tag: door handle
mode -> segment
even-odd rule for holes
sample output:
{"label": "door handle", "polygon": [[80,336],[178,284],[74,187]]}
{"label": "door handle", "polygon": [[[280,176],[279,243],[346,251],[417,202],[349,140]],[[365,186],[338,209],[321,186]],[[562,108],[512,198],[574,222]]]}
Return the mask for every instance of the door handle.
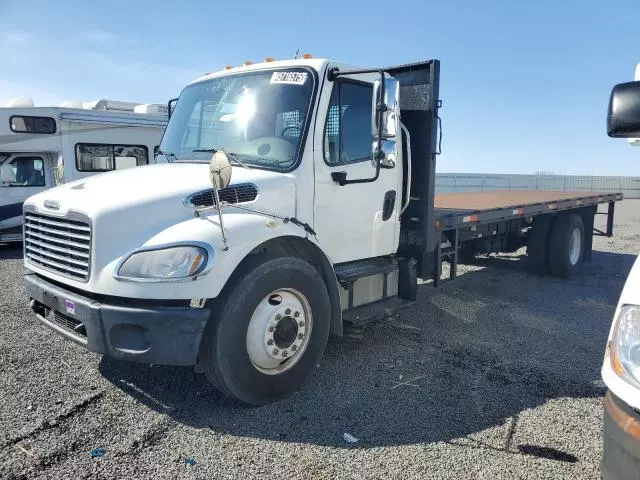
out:
{"label": "door handle", "polygon": [[383,204],[383,208],[382,219],[384,221],[388,220],[392,215],[394,209],[396,197],[396,191],[392,190],[385,193]]}

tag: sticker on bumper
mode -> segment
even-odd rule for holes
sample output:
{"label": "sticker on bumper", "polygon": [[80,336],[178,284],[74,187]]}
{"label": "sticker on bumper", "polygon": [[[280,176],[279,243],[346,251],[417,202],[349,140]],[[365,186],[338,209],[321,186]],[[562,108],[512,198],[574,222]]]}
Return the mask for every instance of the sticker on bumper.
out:
{"label": "sticker on bumper", "polygon": [[74,302],[69,300],[65,300],[65,304],[66,312],[70,314],[75,315],[76,311],[75,310],[75,304]]}

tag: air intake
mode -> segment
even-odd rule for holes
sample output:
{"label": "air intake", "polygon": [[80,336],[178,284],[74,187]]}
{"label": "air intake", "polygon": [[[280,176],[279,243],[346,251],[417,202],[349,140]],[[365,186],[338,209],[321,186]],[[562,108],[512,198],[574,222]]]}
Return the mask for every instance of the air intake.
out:
{"label": "air intake", "polygon": [[[251,184],[238,184],[236,185],[230,185],[223,189],[219,190],[219,197],[222,202],[233,204],[246,203],[254,201],[257,197],[258,191],[255,185]],[[185,199],[185,203],[191,206],[200,208],[211,207],[215,205],[215,199],[213,189],[210,189],[192,194]]]}

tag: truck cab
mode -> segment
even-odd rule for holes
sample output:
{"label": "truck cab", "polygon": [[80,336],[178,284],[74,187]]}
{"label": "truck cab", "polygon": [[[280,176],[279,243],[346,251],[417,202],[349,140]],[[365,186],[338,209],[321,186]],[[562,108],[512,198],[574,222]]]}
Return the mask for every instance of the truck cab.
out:
{"label": "truck cab", "polygon": [[[361,70],[328,60],[304,58],[236,67],[200,77],[183,90],[173,110],[153,165],[77,180],[29,198],[24,204],[26,282],[33,310],[45,324],[73,341],[114,357],[145,362],[197,366],[224,393],[248,404],[261,404],[286,396],[299,387],[320,358],[330,332],[342,335],[343,314],[382,301],[391,301],[398,308],[415,300],[416,264],[395,258],[401,243],[400,214],[411,201],[420,201],[418,188],[411,197],[406,152],[433,163],[439,62],[431,61],[397,68],[397,74],[413,79],[405,88],[411,110],[401,124],[400,88],[393,69]],[[229,182],[212,188],[212,157],[226,156]],[[412,128],[416,130],[413,143],[407,146]]]}

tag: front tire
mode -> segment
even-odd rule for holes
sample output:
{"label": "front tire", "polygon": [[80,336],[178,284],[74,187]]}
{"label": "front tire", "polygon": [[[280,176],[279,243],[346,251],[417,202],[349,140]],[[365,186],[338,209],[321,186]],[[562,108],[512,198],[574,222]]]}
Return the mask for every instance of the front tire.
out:
{"label": "front tire", "polygon": [[206,330],[201,349],[201,360],[204,372],[210,381],[225,395],[249,405],[262,405],[283,399],[298,390],[313,372],[325,349],[330,329],[330,300],[323,279],[314,267],[299,258],[280,257],[249,262],[235,279],[214,310]]}

